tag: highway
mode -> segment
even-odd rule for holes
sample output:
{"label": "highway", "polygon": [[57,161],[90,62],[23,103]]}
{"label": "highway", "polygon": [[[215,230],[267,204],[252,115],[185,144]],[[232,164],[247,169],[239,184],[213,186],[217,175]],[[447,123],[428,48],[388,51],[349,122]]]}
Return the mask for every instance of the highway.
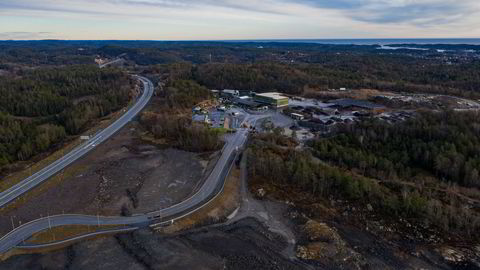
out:
{"label": "highway", "polygon": [[110,126],[98,133],[96,135],[67,154],[46,167],[20,182],[4,192],[0,193],[0,209],[20,196],[42,183],[91,151],[98,145],[107,140],[130,121],[146,106],[153,94],[154,88],[152,82],[146,78],[138,76],[134,76],[144,83],[144,90],[142,95],[130,109]]}
{"label": "highway", "polygon": [[111,61],[99,65],[99,68],[104,68],[109,65],[122,61],[124,61],[124,59],[120,58],[116,58],[118,59],[115,59]]}
{"label": "highway", "polygon": [[[62,215],[46,217],[26,223],[7,234],[0,239],[0,253],[6,252],[12,248],[20,245],[31,236],[36,233],[54,227],[68,225],[95,225],[99,226],[106,225],[123,225],[133,227],[143,227],[156,222],[159,218],[163,221],[175,220],[181,216],[197,210],[205,205],[208,201],[215,193],[219,186],[223,184],[226,175],[235,155],[246,142],[248,134],[248,129],[242,127],[234,134],[227,137],[225,146],[220,157],[211,173],[198,191],[193,195],[180,203],[161,210],[141,215],[137,215],[130,217],[111,217],[76,215]],[[243,123],[255,124],[257,120],[268,116],[263,115],[248,115]],[[148,82],[144,81],[147,88]],[[102,141],[103,137],[101,137],[98,142]]]}
{"label": "highway", "polygon": [[[213,170],[196,194],[177,204],[161,210],[149,213],[148,216],[158,218],[165,219],[165,217],[172,217],[187,212],[196,206],[206,202],[222,182],[223,178],[224,169],[228,167],[232,161],[233,155],[241,149],[245,145],[248,135],[248,129],[240,127],[234,135],[228,138],[222,154]],[[265,115],[248,115],[244,122],[249,124],[254,125],[257,120],[266,117]]]}

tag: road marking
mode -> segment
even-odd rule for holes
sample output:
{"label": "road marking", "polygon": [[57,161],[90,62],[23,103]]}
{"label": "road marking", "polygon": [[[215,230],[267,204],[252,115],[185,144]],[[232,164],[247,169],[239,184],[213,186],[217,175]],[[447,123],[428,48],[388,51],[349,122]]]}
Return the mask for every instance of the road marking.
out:
{"label": "road marking", "polygon": [[[110,136],[114,134],[131,120],[147,104],[153,94],[153,86],[145,79],[136,75],[144,84],[144,92],[139,100],[127,113],[123,115],[107,128],[98,133],[88,145],[84,146],[80,145],[64,156],[46,167],[23,180],[0,194],[0,201],[7,200],[4,202],[0,202],[0,208],[6,205],[28,191],[35,186],[47,180],[56,173],[59,172],[73,162],[77,160],[90,151],[84,151],[91,146],[93,150],[97,145],[96,142],[102,139],[103,135]],[[45,178],[39,180],[34,186],[12,198],[7,198],[12,194],[37,181],[40,178]],[[49,172],[55,169],[58,170],[52,174]],[[60,169],[56,168],[60,165]],[[122,125],[119,123],[125,123]]]}

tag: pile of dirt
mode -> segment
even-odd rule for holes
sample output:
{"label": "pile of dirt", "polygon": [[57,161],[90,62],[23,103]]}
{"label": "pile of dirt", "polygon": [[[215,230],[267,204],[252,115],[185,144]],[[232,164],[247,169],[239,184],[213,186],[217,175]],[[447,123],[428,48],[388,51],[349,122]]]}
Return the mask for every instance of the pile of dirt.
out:
{"label": "pile of dirt", "polygon": [[[438,249],[439,245],[418,241],[407,236],[412,233],[404,230],[391,230],[388,225],[372,226],[376,223],[384,224],[378,216],[372,217],[376,213],[370,208],[360,209],[345,202],[316,200],[310,196],[297,190],[288,190],[276,189],[266,184],[261,185],[253,181],[250,183],[250,189],[253,193],[260,188],[267,190],[266,195],[261,202],[265,203],[269,201],[283,202],[288,208],[285,217],[292,223],[297,225],[293,227],[296,238],[295,256],[309,264],[328,269],[357,269],[361,268],[376,269],[480,269],[480,252],[472,252],[473,247],[455,248],[454,251]],[[377,226],[382,230],[375,230]]]}
{"label": "pile of dirt", "polygon": [[335,228],[333,228],[324,223],[313,220],[309,220],[302,226],[302,230],[308,240],[302,245],[298,245],[296,252],[297,257],[306,260],[326,261],[330,265],[342,266],[342,268],[355,269],[362,269],[365,265],[363,257],[359,254],[350,248],[348,246],[338,233]]}

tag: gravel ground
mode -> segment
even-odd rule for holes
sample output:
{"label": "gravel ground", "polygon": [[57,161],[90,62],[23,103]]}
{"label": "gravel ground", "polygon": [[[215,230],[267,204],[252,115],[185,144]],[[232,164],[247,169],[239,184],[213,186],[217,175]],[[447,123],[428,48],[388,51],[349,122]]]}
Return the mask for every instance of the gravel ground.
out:
{"label": "gravel ground", "polygon": [[107,270],[126,269],[243,269],[305,269],[304,265],[287,260],[280,254],[286,245],[282,237],[271,232],[259,222],[252,218],[248,218],[226,226],[205,228],[174,236],[162,236],[145,229],[131,233],[103,238],[77,244],[65,249],[43,255],[22,255],[13,257],[0,264],[0,270],[7,269],[103,269]]}
{"label": "gravel ground", "polygon": [[112,215],[120,215],[122,210],[132,213],[146,212],[174,204],[194,192],[209,172],[216,159],[216,155],[203,155],[172,149],[160,149],[139,140],[135,128],[133,123],[71,167],[76,172],[68,176],[59,184],[53,186],[22,204],[16,209],[4,212],[0,218],[0,235],[5,234],[12,229],[12,220],[16,226],[44,216],[67,213],[71,214]]}

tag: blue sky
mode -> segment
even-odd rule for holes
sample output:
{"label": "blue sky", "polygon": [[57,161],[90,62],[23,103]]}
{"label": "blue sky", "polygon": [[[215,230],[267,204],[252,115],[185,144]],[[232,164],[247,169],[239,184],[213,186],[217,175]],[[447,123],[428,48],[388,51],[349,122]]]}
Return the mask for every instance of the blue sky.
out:
{"label": "blue sky", "polygon": [[303,38],[447,38],[451,37],[466,38],[480,38],[480,0],[264,0],[260,1],[246,0],[63,0],[1,0],[0,5],[0,39],[137,39],[162,40],[262,39]]}

